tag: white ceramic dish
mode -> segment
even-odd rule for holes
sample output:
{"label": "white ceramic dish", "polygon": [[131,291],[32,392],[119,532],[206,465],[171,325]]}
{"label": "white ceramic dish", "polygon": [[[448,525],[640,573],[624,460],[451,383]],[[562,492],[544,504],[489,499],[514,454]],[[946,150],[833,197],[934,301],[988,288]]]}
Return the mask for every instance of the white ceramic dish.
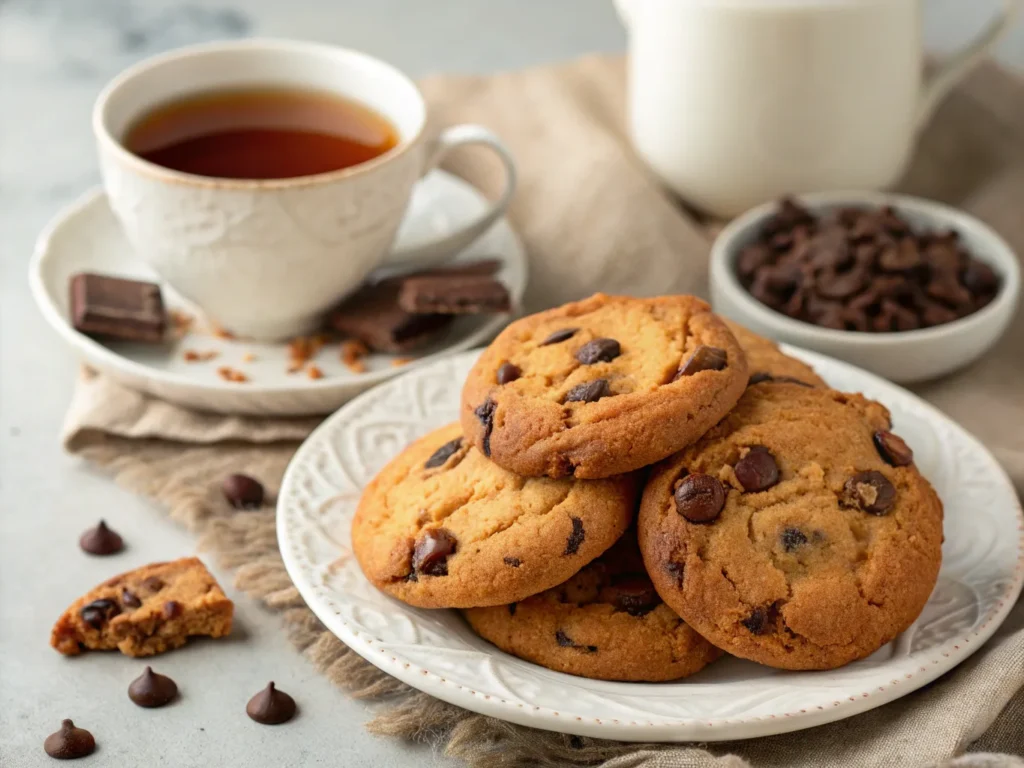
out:
{"label": "white ceramic dish", "polygon": [[[258,415],[298,415],[328,413],[358,393],[395,375],[403,369],[392,366],[393,355],[371,355],[366,360],[368,371],[357,375],[341,364],[336,348],[324,348],[315,361],[325,376],[315,381],[303,373],[288,374],[288,350],[284,343],[261,343],[220,339],[198,328],[173,344],[158,346],[120,343],[102,344],[75,331],[68,318],[68,277],[78,272],[87,271],[156,280],[154,273],[135,256],[120,229],[102,190],[94,189],[56,215],[39,238],[30,268],[30,283],[36,301],[45,318],[86,363],[135,389],[190,408],[216,412]],[[401,246],[429,240],[454,230],[483,211],[488,203],[473,186],[443,171],[432,171],[416,188],[396,243]],[[501,219],[488,232],[457,255],[455,261],[497,257],[505,263],[498,276],[509,289],[514,307],[519,305],[527,280],[527,263],[523,249],[506,219]],[[486,342],[509,320],[507,315],[458,318],[441,338],[419,353],[409,367]],[[226,365],[242,371],[251,379],[246,383],[229,383],[217,376],[217,368]],[[203,363],[187,363],[183,358],[184,350],[217,351],[217,358]],[[164,294],[168,305],[195,314],[195,310],[165,285]],[[248,352],[257,358],[249,363],[242,360]]]}
{"label": "white ceramic dish", "polygon": [[776,209],[775,202],[755,207],[723,228],[712,248],[710,268],[711,299],[715,310],[763,335],[840,358],[898,383],[908,383],[936,378],[973,362],[997,341],[1013,317],[1020,292],[1021,276],[1017,256],[1006,242],[986,224],[964,212],[939,203],[902,195],[865,192],[832,192],[797,196],[810,210],[820,212],[843,206],[877,207],[892,204],[917,228],[929,230],[955,229],[967,249],[1001,275],[1001,291],[991,303],[974,314],[945,325],[905,332],[866,333],[828,329],[794,320],[760,303],[741,286],[733,266],[740,249],[755,238],[763,222]]}
{"label": "white ceramic dish", "polygon": [[739,739],[791,731],[838,720],[889,702],[931,681],[966,658],[994,632],[1014,604],[1024,580],[1024,517],[1009,479],[983,445],[935,409],[904,390],[856,368],[816,354],[788,348],[837,388],[863,391],[891,408],[896,430],[912,445],[918,465],[934,484],[946,506],[944,560],[938,584],[920,619],[902,636],[867,659],[830,672],[782,672],[730,657],[720,660],[685,682],[654,684],[595,681],[550,671],[507,655],[474,635],[457,612],[413,609],[379,592],[364,578],[350,550],[350,524],[362,489],[380,468],[414,438],[457,418],[460,389],[477,353],[467,352],[412,371],[363,394],[326,420],[298,450],[285,475],[277,506],[277,538],[288,572],[308,605],[334,634],[372,663],[408,684],[467,709],[533,727],[618,740],[709,741]]}

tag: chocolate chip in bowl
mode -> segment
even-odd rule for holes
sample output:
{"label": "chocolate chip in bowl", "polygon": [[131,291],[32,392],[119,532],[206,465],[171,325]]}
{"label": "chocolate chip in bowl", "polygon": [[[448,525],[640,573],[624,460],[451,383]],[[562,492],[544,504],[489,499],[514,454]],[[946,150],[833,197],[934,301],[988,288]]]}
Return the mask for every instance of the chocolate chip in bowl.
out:
{"label": "chocolate chip in bowl", "polygon": [[933,379],[975,361],[998,339],[1012,318],[1020,289],[1020,270],[1016,255],[993,229],[962,211],[938,203],[905,196],[874,193],[837,192],[806,195],[760,206],[726,225],[713,246],[710,265],[712,302],[715,310],[766,336],[841,358],[899,383]]}

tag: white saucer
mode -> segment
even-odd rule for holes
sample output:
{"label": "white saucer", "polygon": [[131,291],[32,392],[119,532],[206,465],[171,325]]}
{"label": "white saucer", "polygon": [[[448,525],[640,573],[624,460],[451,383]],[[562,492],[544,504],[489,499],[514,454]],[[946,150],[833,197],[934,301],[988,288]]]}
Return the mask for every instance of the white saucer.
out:
{"label": "white saucer", "polygon": [[302,444],[285,473],[277,504],[277,537],[287,571],[306,602],[328,629],[366,659],[407,684],[469,710],[537,728],[625,741],[721,741],[777,734],[839,720],[892,701],[928,683],[964,660],[992,635],[1014,605],[1024,581],[1024,518],[1011,482],[994,458],[977,440],[937,410],[905,390],[857,368],[817,354],[786,347],[786,351],[809,362],[833,387],[862,392],[891,408],[896,431],[912,445],[917,465],[933,484],[945,505],[943,561],[937,586],[917,623],[867,659],[827,672],[784,672],[726,656],[685,681],[655,684],[596,681],[558,673],[512,657],[476,636],[456,611],[414,609],[387,596],[367,582],[351,552],[350,525],[361,492],[369,480],[411,440],[457,418],[461,386],[477,354],[471,351],[418,369],[367,392],[332,415]]}
{"label": "white saucer", "polygon": [[[30,267],[30,282],[33,294],[45,318],[88,364],[133,388],[187,407],[215,412],[260,415],[301,415],[329,413],[358,393],[405,370],[488,341],[508,320],[508,314],[458,318],[441,338],[416,354],[416,359],[401,368],[392,366],[393,355],[372,355],[364,359],[368,371],[354,374],[340,361],[337,347],[324,347],[314,362],[325,374],[323,379],[312,380],[303,372],[288,374],[288,346],[219,339],[201,328],[190,332],[175,343],[163,346],[122,343],[100,343],[75,331],[69,321],[68,280],[73,274],[84,271],[155,280],[154,272],[135,258],[114,217],[102,189],[94,189],[57,214],[40,235]],[[466,182],[441,170],[434,170],[418,184],[396,242],[404,246],[447,233],[481,212],[487,203],[480,192]],[[489,257],[503,260],[503,267],[497,276],[510,290],[513,306],[519,306],[527,281],[527,262],[521,244],[506,219],[501,219],[483,236],[454,258],[455,262]],[[168,308],[199,314],[167,285],[162,286]],[[246,383],[226,382],[216,373],[221,365],[242,371],[250,379]],[[185,362],[184,350],[217,351],[217,358],[204,362]],[[256,359],[247,362],[242,359],[249,353]]]}

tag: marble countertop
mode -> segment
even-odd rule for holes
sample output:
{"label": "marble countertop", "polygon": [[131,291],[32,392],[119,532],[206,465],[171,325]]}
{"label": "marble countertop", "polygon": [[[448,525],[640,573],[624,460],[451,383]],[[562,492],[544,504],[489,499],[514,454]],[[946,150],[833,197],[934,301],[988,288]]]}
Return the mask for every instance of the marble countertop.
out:
{"label": "marble countertop", "polygon": [[[288,0],[192,0],[0,0],[0,317],[0,764],[20,768],[53,764],[42,750],[42,740],[67,716],[93,732],[101,748],[82,765],[107,766],[389,766],[454,764],[424,747],[369,736],[361,725],[372,716],[372,707],[347,699],[290,647],[277,619],[234,590],[238,629],[226,643],[198,642],[159,659],[158,669],[179,681],[183,697],[165,710],[138,710],[122,692],[141,667],[111,653],[70,661],[52,651],[46,642],[53,620],[73,598],[117,569],[194,552],[195,542],[153,506],[63,454],[58,443],[63,415],[70,396],[77,363],[33,307],[25,277],[35,235],[56,210],[99,181],[88,120],[91,104],[102,84],[124,67],[155,52],[205,39],[257,35],[316,39],[367,50],[418,76],[431,71],[489,71],[570,57],[584,52],[622,50],[626,39],[609,3],[590,0]],[[983,23],[986,9],[954,0],[928,3],[927,36],[933,47],[946,48]],[[257,726],[244,715],[245,702],[271,678],[298,699],[302,716],[281,729]],[[67,543],[102,516],[131,544],[115,564],[69,551]],[[1024,30],[1018,28],[1002,45],[1000,55],[1007,63],[1024,69]]]}

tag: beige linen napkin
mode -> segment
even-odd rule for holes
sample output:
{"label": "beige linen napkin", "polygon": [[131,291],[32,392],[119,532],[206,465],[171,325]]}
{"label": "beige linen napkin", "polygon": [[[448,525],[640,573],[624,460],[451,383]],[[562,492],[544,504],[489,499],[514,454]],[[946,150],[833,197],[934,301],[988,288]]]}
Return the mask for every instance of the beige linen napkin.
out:
{"label": "beige linen napkin", "polygon": [[[388,707],[368,726],[375,732],[442,743],[447,752],[475,765],[530,766],[605,765],[609,768],[681,768],[685,766],[837,766],[1024,765],[1007,755],[1024,753],[1024,604],[1019,604],[994,638],[964,664],[934,683],[887,706],[838,723],[787,735],[731,743],[693,746],[627,745],[536,731],[473,714],[413,690],[379,672],[322,629],[290,583],[277,552],[272,510],[234,514],[219,495],[218,482],[228,472],[245,471],[277,489],[286,462],[316,420],[228,418],[190,412],[131,392],[104,377],[84,373],[65,424],[67,450],[111,471],[119,482],[158,501],[237,573],[237,584],[281,613],[296,645],[333,680],[356,696],[388,697]],[[714,224],[700,219],[663,190],[634,158],[623,135],[624,70],[621,59],[590,57],[573,63],[487,77],[433,77],[423,82],[435,124],[478,121],[496,130],[514,150],[521,168],[521,187],[510,214],[530,253],[532,276],[525,303],[532,311],[601,290],[641,295],[674,292],[706,293],[706,259]],[[985,219],[1024,253],[1024,82],[988,64],[958,87],[924,135],[904,189],[962,206]],[[1009,334],[982,361],[951,377],[919,388],[918,392],[962,423],[994,451],[1021,493],[1024,480],[1024,318],[1018,315]],[[489,156],[469,151],[453,159],[450,168],[493,195],[500,187],[500,171]]]}

